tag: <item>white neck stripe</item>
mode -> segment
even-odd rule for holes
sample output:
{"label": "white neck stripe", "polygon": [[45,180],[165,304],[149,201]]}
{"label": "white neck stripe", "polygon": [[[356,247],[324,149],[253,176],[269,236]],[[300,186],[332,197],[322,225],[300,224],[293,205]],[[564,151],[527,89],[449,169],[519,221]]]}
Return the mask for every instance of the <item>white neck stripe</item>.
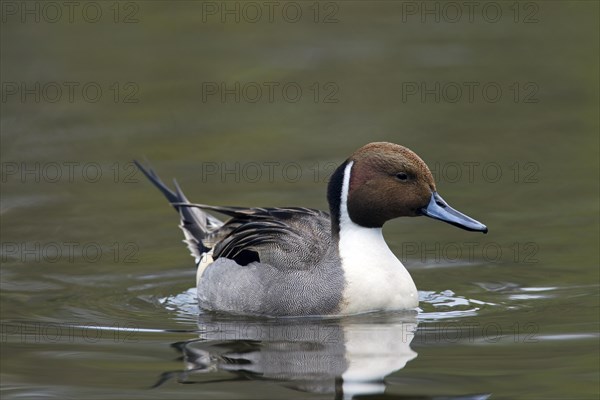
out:
{"label": "white neck stripe", "polygon": [[352,222],[349,215],[347,204],[350,183],[351,171],[354,161],[349,161],[344,170],[343,182],[342,186],[340,208],[340,232],[343,225]]}

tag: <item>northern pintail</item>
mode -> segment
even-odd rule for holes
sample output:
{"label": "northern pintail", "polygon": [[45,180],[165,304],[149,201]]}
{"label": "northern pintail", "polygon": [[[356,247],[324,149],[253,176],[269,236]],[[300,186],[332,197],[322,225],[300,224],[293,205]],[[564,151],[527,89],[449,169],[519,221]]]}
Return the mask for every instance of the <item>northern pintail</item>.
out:
{"label": "northern pintail", "polygon": [[[190,203],[176,182],[174,191],[168,188],[151,169],[135,164],[166,197],[179,214],[186,244],[195,258],[197,266],[196,286],[199,306],[205,310],[242,314],[272,316],[345,315],[372,311],[410,309],[418,306],[418,292],[410,274],[389,248],[382,235],[382,226],[386,221],[399,217],[428,216],[471,231],[488,232],[485,225],[451,208],[437,192],[433,176],[424,161],[406,147],[386,142],[377,142],[363,146],[337,168],[329,180],[327,195],[330,213],[307,208],[250,208],[214,206]],[[232,217],[224,222],[207,212],[215,212]]]}

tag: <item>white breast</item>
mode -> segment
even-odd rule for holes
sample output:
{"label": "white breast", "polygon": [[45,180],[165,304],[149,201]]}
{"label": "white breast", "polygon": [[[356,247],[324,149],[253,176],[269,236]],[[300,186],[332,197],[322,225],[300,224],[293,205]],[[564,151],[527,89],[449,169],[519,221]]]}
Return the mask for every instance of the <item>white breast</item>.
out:
{"label": "white breast", "polygon": [[341,314],[351,314],[379,310],[410,309],[418,306],[418,293],[415,285],[409,273],[388,247],[383,237],[381,228],[365,228],[354,223],[349,217],[347,207],[347,201],[352,161],[345,168],[340,209],[340,235],[339,250],[346,284],[343,295],[343,301],[341,309]]}

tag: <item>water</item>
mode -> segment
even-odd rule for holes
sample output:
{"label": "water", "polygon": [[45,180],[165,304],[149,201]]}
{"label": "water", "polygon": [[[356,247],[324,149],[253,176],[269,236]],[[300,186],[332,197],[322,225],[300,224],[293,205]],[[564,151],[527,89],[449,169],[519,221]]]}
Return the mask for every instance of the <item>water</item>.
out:
{"label": "water", "polygon": [[[57,23],[47,22],[51,9],[40,9],[40,21],[5,10],[2,26],[1,205],[1,398],[336,398],[364,397],[596,399],[599,389],[598,118],[598,3],[592,2],[493,3],[503,10],[499,22],[488,22],[480,14],[452,23],[441,13],[439,22],[405,8],[422,2],[334,2],[320,5],[316,24],[314,3],[298,1],[304,16],[296,23],[283,20],[234,23],[202,8],[225,3],[143,1],[124,3],[98,2],[103,18],[92,24],[76,12],[72,24],[65,13]],[[402,143],[419,153],[435,172],[439,192],[453,206],[489,225],[489,235],[472,234],[423,217],[392,221],[383,229],[388,243],[410,271],[420,291],[420,308],[417,312],[377,313],[338,319],[262,319],[203,314],[197,310],[192,287],[195,272],[176,225],[176,215],[130,162],[147,157],[165,180],[176,177],[192,201],[226,205],[326,207],[324,189],[329,172],[357,148],[376,139]],[[265,89],[268,82],[303,90],[300,100],[277,90],[271,102]],[[502,89],[501,98],[476,90],[472,102],[467,96],[469,86]],[[224,82],[230,90],[240,81],[239,94],[208,95]],[[264,92],[259,100],[251,102],[256,85]],[[78,88],[69,99],[68,85]]]}

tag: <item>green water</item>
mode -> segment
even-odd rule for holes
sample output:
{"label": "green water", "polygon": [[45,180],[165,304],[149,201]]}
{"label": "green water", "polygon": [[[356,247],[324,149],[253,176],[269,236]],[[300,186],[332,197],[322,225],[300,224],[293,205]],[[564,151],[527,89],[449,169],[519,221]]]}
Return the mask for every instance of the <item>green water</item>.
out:
{"label": "green water", "polygon": [[[81,3],[70,12],[62,3],[2,2],[1,49],[2,100],[1,121],[1,398],[348,398],[359,395],[374,398],[458,398],[597,399],[599,388],[599,89],[599,3],[591,1],[481,2],[470,11],[459,3],[382,1],[276,2],[272,12],[261,2],[138,1]],[[225,205],[326,207],[325,186],[329,172],[360,145],[382,140],[403,144],[418,152],[434,171],[439,191],[452,206],[487,224],[489,235],[470,233],[423,217],[391,221],[383,231],[391,248],[409,269],[422,296],[419,313],[375,314],[331,320],[265,320],[199,315],[192,290],[195,272],[177,226],[177,216],[130,162],[146,157],[165,180],[176,177],[191,201]]]}

